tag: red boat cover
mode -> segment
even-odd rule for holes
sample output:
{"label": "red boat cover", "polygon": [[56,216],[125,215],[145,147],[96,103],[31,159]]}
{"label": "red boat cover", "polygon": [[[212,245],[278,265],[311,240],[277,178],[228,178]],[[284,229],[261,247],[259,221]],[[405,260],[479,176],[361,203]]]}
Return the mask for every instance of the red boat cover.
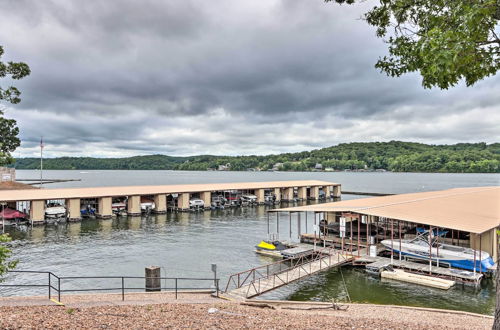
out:
{"label": "red boat cover", "polygon": [[25,213],[15,210],[8,208],[6,208],[2,211],[0,211],[0,220],[3,218],[7,220],[9,220],[19,218],[25,218],[27,217]]}

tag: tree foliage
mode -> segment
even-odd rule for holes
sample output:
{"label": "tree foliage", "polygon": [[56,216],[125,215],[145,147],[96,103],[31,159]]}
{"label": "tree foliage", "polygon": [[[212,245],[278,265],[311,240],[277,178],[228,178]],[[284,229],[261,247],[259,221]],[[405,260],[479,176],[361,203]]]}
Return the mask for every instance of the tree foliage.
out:
{"label": "tree foliage", "polygon": [[[13,161],[11,154],[16,148],[20,146],[20,141],[18,137],[19,131],[16,125],[16,121],[12,119],[7,119],[3,117],[3,113],[0,109],[0,166],[6,165],[12,163]],[[18,80],[23,78],[30,74],[30,69],[27,64],[20,62],[10,62],[4,63],[0,61],[0,78],[4,78],[9,77],[13,79]],[[16,87],[12,86],[4,89],[0,85],[0,101],[4,100],[13,104],[17,104],[21,101],[20,97],[21,93]],[[4,52],[3,47],[0,45],[0,59]]]}
{"label": "tree foliage", "polygon": [[18,262],[17,260],[11,260],[12,251],[6,246],[6,243],[10,242],[10,237],[6,234],[0,234],[0,280],[1,282],[1,277],[7,272],[10,270],[15,268]]}
{"label": "tree foliage", "polygon": [[14,160],[11,155],[11,152],[15,151],[16,148],[20,146],[20,141],[17,135],[19,134],[19,130],[16,125],[16,121],[12,119],[7,119],[3,117],[3,113],[4,112],[0,111],[0,166],[11,164]]}
{"label": "tree foliage", "polygon": [[[455,85],[463,78],[469,87],[481,79],[495,74],[500,68],[500,42],[499,33],[500,11],[500,0],[379,0],[377,5],[363,15],[366,22],[376,28],[376,35],[384,39],[388,46],[388,55],[380,58],[374,66],[391,77],[398,77],[409,72],[419,72],[422,77],[422,83],[425,88],[438,87],[444,90]],[[330,2],[353,4],[356,0],[324,0]]]}
{"label": "tree foliage", "polygon": [[[323,168],[330,168],[334,170],[374,170],[381,169],[400,172],[432,172],[475,173],[479,172],[490,173],[500,173],[500,143],[488,145],[484,143],[445,145],[429,145],[418,143],[392,141],[390,142],[356,143],[342,144],[326,148],[310,151],[261,156],[219,156],[207,155],[187,157],[173,157],[161,155],[140,156],[127,158],[62,157],[43,160],[45,169],[74,169],[165,170],[199,170],[216,169],[221,165],[230,164],[230,169],[236,171],[244,171],[250,168],[262,170],[270,170],[278,164],[278,170],[287,171],[314,171],[316,164],[321,164]],[[39,159],[35,158],[16,159],[15,167],[19,169],[38,169],[40,164]]]}
{"label": "tree foliage", "polygon": [[[28,65],[22,62],[14,62],[10,61],[6,63],[0,61],[0,78],[4,78],[9,77],[12,79],[17,80],[21,79],[27,76],[31,73],[30,69]],[[4,89],[0,85],[0,100],[5,100],[13,104],[17,104],[21,101],[20,97],[21,93],[16,87],[10,86]],[[0,45],[0,59],[4,53],[3,47]]]}

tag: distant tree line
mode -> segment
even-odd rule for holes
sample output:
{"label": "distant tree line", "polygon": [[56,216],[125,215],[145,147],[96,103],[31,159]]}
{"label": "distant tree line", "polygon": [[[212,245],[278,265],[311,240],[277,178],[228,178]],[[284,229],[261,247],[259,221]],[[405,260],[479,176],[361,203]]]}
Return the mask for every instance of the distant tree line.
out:
{"label": "distant tree line", "polygon": [[[87,170],[92,169],[113,170],[215,170],[227,165],[229,170],[238,171],[243,171],[251,169],[260,170],[305,171],[317,170],[317,165],[321,164],[322,169],[339,171],[348,170],[385,170],[399,172],[440,172],[463,173],[500,173],[500,143],[489,144],[483,143],[463,143],[452,145],[430,145],[409,142],[391,141],[392,142],[350,143],[309,151],[260,156],[219,156],[207,155],[184,157],[174,157],[162,155],[154,155],[118,158],[64,157],[44,159],[44,169],[72,169]],[[21,158],[16,160],[14,166],[19,169],[39,169],[41,161],[37,158]]]}

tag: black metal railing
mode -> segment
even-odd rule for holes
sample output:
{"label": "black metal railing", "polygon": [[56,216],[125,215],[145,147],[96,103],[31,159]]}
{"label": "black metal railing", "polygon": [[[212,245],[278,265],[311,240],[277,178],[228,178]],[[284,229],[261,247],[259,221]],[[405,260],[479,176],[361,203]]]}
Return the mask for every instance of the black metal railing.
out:
{"label": "black metal railing", "polygon": [[[136,291],[140,290],[147,291],[156,291],[167,290],[175,293],[176,300],[179,292],[185,292],[188,290],[206,290],[219,295],[219,279],[215,277],[211,278],[168,277],[113,276],[59,276],[49,271],[12,270],[8,273],[17,273],[47,275],[47,283],[32,283],[10,284],[0,283],[0,287],[39,288],[47,287],[48,293],[48,298],[52,300],[53,293],[57,293],[57,300],[61,302],[61,293],[112,291],[121,291],[122,301],[125,301],[125,295],[127,291]],[[79,280],[117,280],[118,284],[112,287],[92,287],[64,288],[62,284],[66,285]],[[145,280],[148,279],[155,279],[160,281],[160,286],[153,288],[146,288],[146,286],[127,286],[130,282],[130,280]],[[189,286],[191,282],[212,283],[210,287]],[[170,280],[171,286],[162,286],[161,283],[165,283]],[[129,283],[125,283],[128,279]],[[185,283],[188,283],[187,287]]]}

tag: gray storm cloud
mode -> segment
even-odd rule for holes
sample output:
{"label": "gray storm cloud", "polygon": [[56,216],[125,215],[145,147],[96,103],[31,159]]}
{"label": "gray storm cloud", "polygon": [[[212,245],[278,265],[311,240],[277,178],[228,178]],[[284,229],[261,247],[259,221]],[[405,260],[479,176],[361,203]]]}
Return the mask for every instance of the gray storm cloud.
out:
{"label": "gray storm cloud", "polygon": [[13,0],[0,2],[0,43],[6,50],[5,59],[21,60],[31,64],[32,75],[16,84],[23,90],[23,103],[14,107],[6,106],[8,116],[18,119],[23,143],[17,156],[35,155],[41,134],[45,139],[49,156],[70,155],[120,156],[153,153],[178,155],[199,154],[261,154],[304,150],[351,141],[368,141],[398,139],[435,143],[448,143],[474,141],[498,142],[500,135],[499,77],[490,78],[471,88],[460,86],[450,91],[422,90],[418,76],[412,75],[396,79],[386,77],[373,68],[376,59],[385,53],[385,46],[359,17],[372,4],[365,3],[355,6],[341,6],[315,1],[283,0],[267,1],[217,1],[205,2],[183,1],[56,1]]}

